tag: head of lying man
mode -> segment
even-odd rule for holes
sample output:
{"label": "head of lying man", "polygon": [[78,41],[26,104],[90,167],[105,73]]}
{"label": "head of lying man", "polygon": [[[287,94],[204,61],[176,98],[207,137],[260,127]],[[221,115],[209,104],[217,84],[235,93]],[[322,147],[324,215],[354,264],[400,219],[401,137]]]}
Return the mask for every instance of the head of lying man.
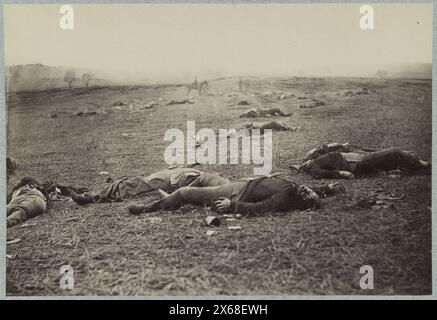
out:
{"label": "head of lying man", "polygon": [[298,210],[319,209],[320,207],[320,197],[316,194],[317,193],[305,185],[301,185],[297,187],[296,202]]}
{"label": "head of lying man", "polygon": [[31,177],[25,177],[21,179],[21,180],[16,186],[15,188],[20,188],[26,186],[30,187],[31,188],[36,188],[42,190],[43,188],[43,186],[35,179]]}

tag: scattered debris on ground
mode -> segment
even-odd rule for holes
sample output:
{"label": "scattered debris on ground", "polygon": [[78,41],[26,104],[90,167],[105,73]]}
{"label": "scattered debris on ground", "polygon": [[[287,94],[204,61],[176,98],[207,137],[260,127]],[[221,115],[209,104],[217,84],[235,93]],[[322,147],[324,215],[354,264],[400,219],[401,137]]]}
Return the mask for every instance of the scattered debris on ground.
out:
{"label": "scattered debris on ground", "polygon": [[238,231],[242,229],[242,227],[237,225],[233,225],[235,226],[228,226],[228,229],[234,231]]}
{"label": "scattered debris on ground", "polygon": [[206,234],[207,236],[211,236],[217,234],[218,232],[214,230],[207,230]]}
{"label": "scattered debris on ground", "polygon": [[206,224],[212,226],[219,227],[221,225],[221,221],[218,217],[214,216],[207,216],[205,219]]}
{"label": "scattered debris on ground", "polygon": [[136,135],[136,133],[122,133],[122,136],[125,137],[135,137]]}
{"label": "scattered debris on ground", "polygon": [[396,196],[392,193],[385,193],[380,191],[367,196],[361,198],[351,205],[351,207],[367,208],[371,208],[375,210],[378,209],[394,208],[397,201],[404,199],[405,194],[399,195],[401,196]]}

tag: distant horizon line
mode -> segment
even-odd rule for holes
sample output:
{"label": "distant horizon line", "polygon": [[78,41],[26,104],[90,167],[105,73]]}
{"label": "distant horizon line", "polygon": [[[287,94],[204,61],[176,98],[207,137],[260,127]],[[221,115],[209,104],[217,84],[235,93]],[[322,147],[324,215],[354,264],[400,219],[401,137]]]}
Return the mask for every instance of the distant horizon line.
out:
{"label": "distant horizon line", "polygon": [[[53,68],[79,70],[86,72],[94,72],[96,79],[111,82],[113,85],[118,84],[140,85],[147,84],[173,84],[186,83],[188,78],[196,76],[209,79],[215,81],[223,79],[240,78],[379,78],[375,72],[382,71],[388,72],[383,78],[415,79],[418,74],[417,79],[432,79],[432,62],[395,62],[385,65],[386,67],[403,66],[425,66],[431,68],[428,70],[384,70],[384,67],[375,65],[367,72],[355,72],[352,70],[350,74],[346,71],[335,73],[330,70],[334,67],[326,67],[326,70],[321,69],[320,73],[313,69],[307,69],[293,70],[282,72],[272,71],[271,73],[263,72],[250,73],[244,72],[231,74],[227,72],[212,69],[204,71],[194,72],[189,73],[182,71],[173,75],[164,75],[158,76],[154,75],[144,76],[139,75],[129,77],[128,75],[123,74],[122,70],[62,65],[51,65],[38,62],[31,62],[33,63],[11,64],[5,65],[5,71],[9,68],[20,66],[39,66],[49,68]],[[54,75],[53,79],[59,78]],[[117,71],[121,74],[116,75]],[[353,66],[359,66],[358,63]]]}

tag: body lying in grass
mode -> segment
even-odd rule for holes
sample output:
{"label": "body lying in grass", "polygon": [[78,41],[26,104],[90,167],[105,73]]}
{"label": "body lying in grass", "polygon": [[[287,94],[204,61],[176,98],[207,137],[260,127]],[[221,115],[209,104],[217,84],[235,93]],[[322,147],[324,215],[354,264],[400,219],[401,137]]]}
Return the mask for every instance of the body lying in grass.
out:
{"label": "body lying in grass", "polygon": [[240,118],[254,118],[261,117],[278,116],[282,116],[287,117],[292,115],[292,113],[287,114],[278,108],[269,108],[265,109],[251,109],[247,111],[240,115]]}
{"label": "body lying in grass", "polygon": [[285,123],[277,121],[272,121],[264,123],[258,124],[251,123],[243,125],[240,129],[233,129],[229,130],[228,135],[229,138],[238,137],[238,138],[252,135],[252,129],[259,129],[259,132],[262,136],[265,132],[265,130],[280,131],[296,131],[304,126],[298,127],[293,127]]}
{"label": "body lying in grass", "polygon": [[29,177],[24,177],[13,189],[11,193],[8,197],[7,212],[7,226],[10,227],[42,214],[49,208],[50,200],[48,195],[44,187],[39,182],[34,179]]}
{"label": "body lying in grass", "polygon": [[41,184],[36,180],[30,177],[25,177],[16,185],[8,196],[7,201],[7,225],[12,226],[19,224],[29,219],[40,215],[49,210],[52,201],[57,200],[68,199],[73,194],[87,191],[86,188],[77,187],[61,184],[51,181],[47,181]]}
{"label": "body lying in grass", "polygon": [[137,214],[162,210],[176,210],[185,204],[212,205],[214,209],[220,213],[224,213],[228,212],[249,215],[263,214],[269,212],[278,212],[296,209],[303,210],[320,208],[320,198],[340,192],[344,192],[344,187],[337,184],[332,184],[311,188],[277,177],[261,177],[250,180],[241,180],[214,187],[183,187],[159,200],[142,206],[131,206],[129,209],[130,213]]}
{"label": "body lying in grass", "polygon": [[97,193],[85,193],[81,195],[73,193],[72,198],[75,202],[82,204],[97,203],[119,201],[143,195],[160,189],[166,192],[171,192],[183,186],[194,186],[198,187],[209,186],[215,186],[227,183],[230,181],[217,175],[203,172],[195,169],[182,167],[176,167],[168,169],[162,170],[145,177],[140,176],[131,178],[118,179],[107,186],[101,191]]}
{"label": "body lying in grass", "polygon": [[411,153],[394,148],[379,150],[368,148],[361,148],[347,144],[334,143],[334,144],[325,145],[319,148],[311,150],[307,155],[307,161],[300,165],[294,165],[290,168],[300,170],[310,175],[314,178],[353,178],[357,175],[360,176],[370,174],[381,170],[383,171],[400,170],[412,173],[421,172],[430,173],[431,163],[422,160],[417,156]]}
{"label": "body lying in grass", "polygon": [[271,121],[269,122],[258,124],[250,123],[243,126],[242,128],[249,129],[259,129],[262,135],[264,132],[264,130],[269,129],[273,131],[295,131],[299,128],[293,127],[283,122],[275,121]]}

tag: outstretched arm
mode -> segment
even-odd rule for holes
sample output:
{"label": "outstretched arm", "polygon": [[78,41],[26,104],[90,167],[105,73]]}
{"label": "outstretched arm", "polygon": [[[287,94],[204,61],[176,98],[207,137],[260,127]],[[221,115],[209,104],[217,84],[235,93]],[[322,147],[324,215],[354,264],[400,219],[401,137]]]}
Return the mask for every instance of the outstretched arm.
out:
{"label": "outstretched arm", "polygon": [[268,212],[281,211],[287,210],[291,206],[289,194],[288,192],[280,192],[282,193],[277,193],[261,201],[255,202],[247,202],[239,201],[235,198],[230,200],[229,204],[223,206],[221,205],[223,201],[229,200],[224,198],[220,199],[214,203],[214,207],[219,209],[219,211],[223,212],[227,212],[240,213],[244,215],[264,214]]}
{"label": "outstretched arm", "polygon": [[332,179],[339,178],[352,179],[355,177],[354,176],[351,172],[347,171],[331,170],[327,169],[323,169],[319,167],[312,167],[307,173],[312,177],[316,179]]}
{"label": "outstretched arm", "polygon": [[341,193],[345,193],[346,191],[345,187],[342,185],[338,183],[330,183],[332,184],[324,185],[320,186],[310,187],[320,198],[324,198],[328,196]]}

